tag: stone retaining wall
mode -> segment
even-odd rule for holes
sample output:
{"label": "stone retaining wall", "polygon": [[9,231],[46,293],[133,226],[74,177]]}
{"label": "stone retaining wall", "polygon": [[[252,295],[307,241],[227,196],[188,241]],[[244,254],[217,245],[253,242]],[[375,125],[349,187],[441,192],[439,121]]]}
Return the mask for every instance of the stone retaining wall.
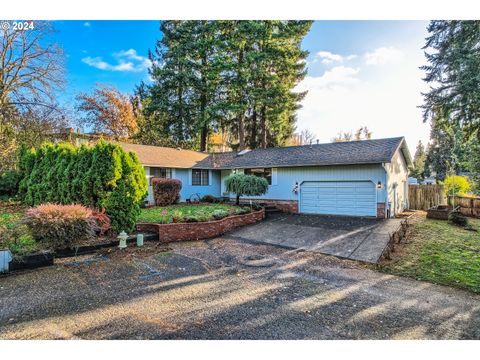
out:
{"label": "stone retaining wall", "polygon": [[137,231],[152,231],[158,233],[160,242],[168,242],[196,240],[212,238],[239,227],[255,223],[264,219],[266,210],[262,209],[261,210],[246,214],[230,216],[223,219],[204,222],[180,223],[161,224],[153,223],[137,223]]}

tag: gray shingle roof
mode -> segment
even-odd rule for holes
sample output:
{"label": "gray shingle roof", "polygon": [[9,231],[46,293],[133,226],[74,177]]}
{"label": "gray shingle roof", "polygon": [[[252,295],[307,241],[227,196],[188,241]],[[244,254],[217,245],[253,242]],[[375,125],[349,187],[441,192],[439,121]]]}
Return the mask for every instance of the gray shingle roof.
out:
{"label": "gray shingle roof", "polygon": [[238,168],[271,167],[312,166],[359,164],[370,164],[386,162],[390,162],[396,150],[401,146],[407,162],[410,166],[411,161],[409,152],[403,137],[369,140],[343,142],[307,145],[301,146],[279,147],[253,150],[241,155],[235,152],[223,153],[215,153],[200,161],[193,168],[231,169]]}

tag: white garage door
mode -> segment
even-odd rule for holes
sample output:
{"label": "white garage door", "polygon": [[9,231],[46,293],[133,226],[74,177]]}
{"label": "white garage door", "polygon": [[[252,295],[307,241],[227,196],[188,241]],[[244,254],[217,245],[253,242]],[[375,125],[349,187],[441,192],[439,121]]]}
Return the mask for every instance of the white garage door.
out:
{"label": "white garage door", "polygon": [[323,214],[341,215],[362,216],[376,216],[376,191],[374,183],[369,181],[341,181],[335,182],[319,181],[305,182],[301,185],[300,196],[300,212],[304,213]]}

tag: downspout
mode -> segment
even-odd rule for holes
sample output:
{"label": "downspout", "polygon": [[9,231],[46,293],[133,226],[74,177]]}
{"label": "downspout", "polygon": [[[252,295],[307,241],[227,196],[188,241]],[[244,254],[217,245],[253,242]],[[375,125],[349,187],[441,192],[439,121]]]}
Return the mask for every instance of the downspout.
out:
{"label": "downspout", "polygon": [[386,166],[390,163],[382,163],[382,168],[384,169],[385,173],[385,191],[386,195],[385,202],[385,217],[389,218],[391,214],[389,214],[389,193],[388,189],[389,183],[389,172]]}

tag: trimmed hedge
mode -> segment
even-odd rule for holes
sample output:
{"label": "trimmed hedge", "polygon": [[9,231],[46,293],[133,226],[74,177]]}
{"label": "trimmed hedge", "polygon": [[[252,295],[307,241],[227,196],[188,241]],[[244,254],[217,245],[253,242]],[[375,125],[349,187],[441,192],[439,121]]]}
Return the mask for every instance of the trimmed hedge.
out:
{"label": "trimmed hedge", "polygon": [[67,144],[44,144],[38,149],[24,150],[20,151],[19,168],[23,176],[19,188],[19,194],[25,204],[32,206],[48,203],[67,204],[77,203],[100,209],[104,209],[111,221],[111,226],[113,230],[118,232],[124,230],[128,232],[133,230],[140,211],[139,207],[147,193],[147,183],[143,168],[135,154],[126,152],[118,145],[101,141],[94,146],[89,147],[84,145],[77,147]]}
{"label": "trimmed hedge", "polygon": [[152,183],[155,205],[158,206],[164,206],[173,204],[178,202],[180,195],[180,191],[182,187],[182,184],[180,180],[175,179],[153,178]]}

